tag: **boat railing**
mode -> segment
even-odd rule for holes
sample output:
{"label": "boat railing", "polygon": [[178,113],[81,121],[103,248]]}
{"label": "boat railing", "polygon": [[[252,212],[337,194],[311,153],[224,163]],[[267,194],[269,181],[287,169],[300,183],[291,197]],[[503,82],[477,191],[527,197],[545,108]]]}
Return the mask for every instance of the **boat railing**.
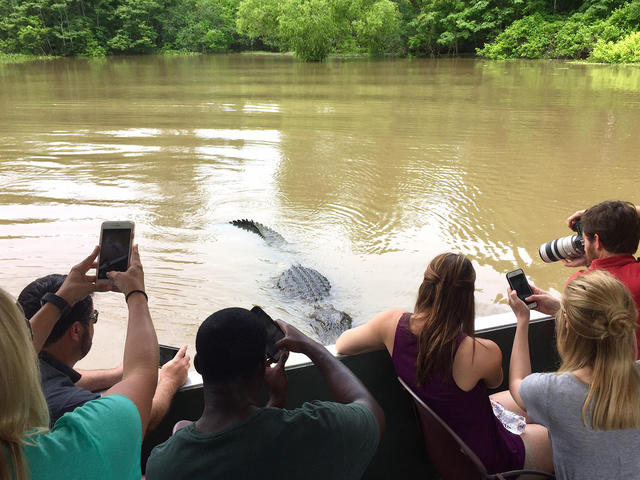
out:
{"label": "boat railing", "polygon": [[[403,478],[416,475],[424,479],[439,478],[426,456],[421,433],[418,427],[410,398],[398,383],[392,362],[386,351],[382,350],[363,354],[337,357],[361,379],[384,409],[387,421],[387,427],[376,454],[363,478],[370,479]],[[167,416],[159,426],[147,436],[143,445],[143,467],[149,453],[153,447],[169,438],[174,424],[182,419],[195,420],[199,417],[203,407],[202,386],[201,378],[195,373],[190,375],[189,381],[178,393]],[[310,400],[332,400],[331,395],[326,383],[315,366],[303,354],[292,354],[287,362],[288,386],[287,408],[295,408]],[[558,361],[555,346],[555,319],[535,312],[532,318],[529,337],[533,371],[551,371],[557,369]],[[477,335],[495,341],[503,351],[504,382],[495,391],[507,389],[508,368],[515,327],[513,313],[507,313],[476,319]],[[330,350],[335,354],[335,347],[329,346]]]}

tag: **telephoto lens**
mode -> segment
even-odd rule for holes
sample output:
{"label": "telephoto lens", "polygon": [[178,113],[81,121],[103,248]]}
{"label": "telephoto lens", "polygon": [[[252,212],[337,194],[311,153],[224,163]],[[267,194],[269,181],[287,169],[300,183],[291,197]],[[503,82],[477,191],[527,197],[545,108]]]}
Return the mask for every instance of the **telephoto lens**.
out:
{"label": "telephoto lens", "polygon": [[579,232],[576,234],[559,238],[542,244],[539,249],[539,254],[542,260],[547,263],[555,262],[564,259],[570,259],[580,257],[584,252],[584,243],[581,223],[578,219],[573,226],[573,230]]}

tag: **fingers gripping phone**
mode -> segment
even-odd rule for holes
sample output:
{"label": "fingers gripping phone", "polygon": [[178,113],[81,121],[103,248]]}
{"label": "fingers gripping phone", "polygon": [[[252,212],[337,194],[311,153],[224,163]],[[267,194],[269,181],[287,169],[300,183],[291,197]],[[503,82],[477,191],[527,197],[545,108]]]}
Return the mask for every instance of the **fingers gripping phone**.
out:
{"label": "fingers gripping phone", "polygon": [[107,277],[107,272],[112,271],[126,271],[129,265],[129,261],[134,232],[134,222],[124,221],[114,222],[102,222],[100,238],[100,251],[98,259],[98,263],[97,282],[111,282]]}
{"label": "fingers gripping phone", "polygon": [[522,269],[517,269],[506,274],[508,283],[512,289],[516,291],[518,297],[527,305],[529,309],[537,308],[537,302],[527,302],[525,299],[533,294],[532,290]]}
{"label": "fingers gripping phone", "polygon": [[267,359],[272,363],[278,362],[282,354],[282,350],[278,350],[275,344],[276,342],[285,336],[278,324],[273,321],[271,317],[258,306],[254,306],[251,310],[252,313],[256,314],[265,327],[267,334],[267,340],[265,348],[265,354]]}

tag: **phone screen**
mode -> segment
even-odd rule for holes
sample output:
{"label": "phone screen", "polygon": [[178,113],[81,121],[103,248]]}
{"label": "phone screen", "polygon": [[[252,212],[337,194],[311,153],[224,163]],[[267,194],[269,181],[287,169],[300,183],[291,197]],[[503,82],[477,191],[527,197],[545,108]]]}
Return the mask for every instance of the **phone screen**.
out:
{"label": "phone screen", "polygon": [[97,279],[106,279],[109,271],[127,271],[130,250],[131,236],[132,231],[128,228],[118,228],[116,229],[104,229],[102,232],[100,255],[100,260]]}
{"label": "phone screen", "polygon": [[267,335],[267,342],[265,348],[266,357],[271,361],[276,362],[280,359],[281,351],[274,345],[277,341],[284,337],[284,334],[280,328],[271,318],[271,317],[258,306],[255,306],[250,310],[257,315],[263,323],[265,327]]}
{"label": "phone screen", "polygon": [[159,345],[159,367],[161,367],[168,362],[173,359],[179,350],[179,348],[165,345]]}
{"label": "phone screen", "polygon": [[[523,271],[521,270],[516,270],[507,275],[507,278],[512,289],[516,291],[519,298],[523,301],[528,304],[535,303],[533,302],[526,302],[525,299],[533,294],[529,284]],[[511,277],[511,273],[515,274]]]}

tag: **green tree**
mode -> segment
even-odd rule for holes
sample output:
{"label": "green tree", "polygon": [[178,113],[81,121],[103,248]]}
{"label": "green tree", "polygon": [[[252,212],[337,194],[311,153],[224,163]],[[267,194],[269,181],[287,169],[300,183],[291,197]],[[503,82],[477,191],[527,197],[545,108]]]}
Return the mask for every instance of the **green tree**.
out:
{"label": "green tree", "polygon": [[279,0],[242,0],[238,6],[236,24],[238,33],[245,35],[252,40],[260,39],[265,45],[277,48],[280,44],[279,19],[281,11]]}
{"label": "green tree", "polygon": [[363,12],[362,18],[353,22],[353,26],[355,30],[359,43],[371,53],[376,55],[398,51],[400,47],[401,17],[397,5],[389,0],[380,0],[371,5],[367,10]]}
{"label": "green tree", "polygon": [[112,21],[117,27],[114,36],[108,40],[108,45],[113,51],[136,53],[142,53],[151,51],[156,45],[156,40],[158,36],[157,29],[157,22],[156,18],[161,10],[160,4],[154,0],[124,0],[115,10],[112,17]]}
{"label": "green tree", "polygon": [[590,57],[590,60],[599,62],[610,63],[640,63],[640,32],[633,32],[616,42],[611,42],[599,41],[596,45]]}
{"label": "green tree", "polygon": [[332,50],[338,39],[339,28],[333,18],[331,4],[325,0],[284,0],[279,18],[279,36],[283,44],[291,48],[300,59],[307,61],[323,61]]}

